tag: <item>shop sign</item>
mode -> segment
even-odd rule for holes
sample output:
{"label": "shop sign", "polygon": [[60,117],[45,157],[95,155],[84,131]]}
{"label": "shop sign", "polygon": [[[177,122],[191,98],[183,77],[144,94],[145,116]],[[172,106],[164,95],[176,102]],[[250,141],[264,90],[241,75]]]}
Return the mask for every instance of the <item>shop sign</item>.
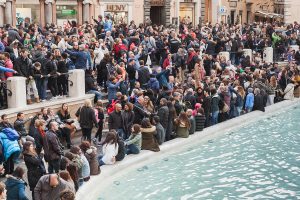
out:
{"label": "shop sign", "polygon": [[120,5],[108,4],[106,10],[107,11],[114,12],[127,11],[128,9],[126,4]]}
{"label": "shop sign", "polygon": [[66,9],[68,10],[61,10],[62,15],[76,15],[76,10],[72,10],[68,9],[70,10]]}
{"label": "shop sign", "polygon": [[165,4],[165,0],[150,0],[150,5],[153,6],[164,6]]}

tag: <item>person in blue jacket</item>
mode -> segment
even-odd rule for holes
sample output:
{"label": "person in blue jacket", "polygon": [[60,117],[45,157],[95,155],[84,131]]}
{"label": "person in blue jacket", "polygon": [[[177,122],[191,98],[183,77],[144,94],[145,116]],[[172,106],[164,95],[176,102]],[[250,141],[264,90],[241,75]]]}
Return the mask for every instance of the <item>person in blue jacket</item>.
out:
{"label": "person in blue jacket", "polygon": [[247,113],[252,111],[254,104],[254,99],[253,88],[248,88],[248,93],[246,97],[245,109]]}
{"label": "person in blue jacket", "polygon": [[122,77],[119,81],[115,78],[117,77],[111,76],[109,79],[108,84],[107,82],[108,90],[108,96],[109,104],[111,104],[113,99],[116,99],[116,94],[118,90],[118,86],[119,88],[120,84],[123,80]]}
{"label": "person in blue jacket", "polygon": [[3,72],[9,72],[16,73],[16,71],[12,69],[7,68],[1,65],[0,66],[0,71]]}
{"label": "person in blue jacket", "polygon": [[5,174],[10,174],[13,172],[14,168],[14,161],[19,157],[20,153],[20,147],[18,141],[19,136],[17,132],[13,129],[8,129],[3,129],[0,133],[0,146],[2,146],[1,150],[2,152],[3,157],[2,158],[1,163],[4,162]]}
{"label": "person in blue jacket", "polygon": [[112,31],[112,23],[110,19],[109,20],[109,16],[105,16],[104,28],[105,32],[110,31]]}
{"label": "person in blue jacket", "polygon": [[25,186],[27,186],[27,184],[23,179],[24,174],[25,172],[23,168],[19,166],[14,170],[14,171],[12,175],[8,175],[5,183],[7,191],[7,199],[10,200],[30,200],[26,197],[25,190]]}
{"label": "person in blue jacket", "polygon": [[79,47],[79,51],[73,51],[66,49],[65,52],[72,56],[75,56],[76,57],[75,66],[76,69],[86,69],[88,65],[88,56],[86,51],[85,53],[85,45],[83,44],[82,43]]}

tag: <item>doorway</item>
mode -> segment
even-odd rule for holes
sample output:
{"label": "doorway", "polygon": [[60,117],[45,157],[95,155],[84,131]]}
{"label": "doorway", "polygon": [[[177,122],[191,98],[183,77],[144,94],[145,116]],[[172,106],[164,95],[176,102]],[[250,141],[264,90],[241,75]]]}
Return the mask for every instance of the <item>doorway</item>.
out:
{"label": "doorway", "polygon": [[164,6],[151,6],[150,11],[150,17],[152,24],[161,25],[165,25],[165,17]]}
{"label": "doorway", "polygon": [[230,23],[233,24],[235,23],[235,10],[231,10],[230,15]]}

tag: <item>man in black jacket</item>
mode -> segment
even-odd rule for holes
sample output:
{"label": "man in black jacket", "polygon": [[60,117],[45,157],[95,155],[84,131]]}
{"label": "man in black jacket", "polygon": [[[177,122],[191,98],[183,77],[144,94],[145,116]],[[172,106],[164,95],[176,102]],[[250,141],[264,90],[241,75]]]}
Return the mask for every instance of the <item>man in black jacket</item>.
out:
{"label": "man in black jacket", "polygon": [[148,117],[150,114],[151,113],[147,113],[144,109],[143,106],[144,102],[144,98],[141,96],[140,96],[137,101],[134,105],[134,109],[133,109],[135,116],[133,124],[141,124],[142,121],[144,117]]}
{"label": "man in black jacket", "polygon": [[39,97],[38,92],[35,81],[33,77],[33,68],[32,61],[28,58],[28,54],[27,50],[23,48],[20,52],[20,57],[16,59],[14,66],[14,69],[17,71],[18,75],[22,76],[28,79],[26,80],[27,100],[27,104],[31,104],[32,103],[31,99],[30,90],[32,89],[34,93],[34,95],[36,102],[39,102]]}
{"label": "man in black jacket", "polygon": [[48,163],[48,171],[50,174],[56,172],[54,173],[58,173],[60,168],[60,165],[61,157],[63,154],[63,147],[58,138],[56,134],[59,128],[58,125],[58,123],[54,121],[51,121],[49,125],[49,131],[47,131],[45,136],[43,139],[43,146],[45,154],[45,159]]}
{"label": "man in black jacket", "polygon": [[136,75],[136,80],[138,80],[139,81],[142,88],[145,89],[147,86],[147,84],[150,79],[150,73],[148,69],[144,66],[144,62],[142,59],[140,62],[140,67],[137,72]]}
{"label": "man in black jacket", "polygon": [[259,110],[263,112],[265,112],[264,100],[262,95],[260,94],[260,90],[259,88],[255,88],[254,93],[254,100],[253,111],[258,110]]}
{"label": "man in black jacket", "polygon": [[167,99],[163,98],[160,101],[160,106],[161,106],[158,111],[157,115],[159,116],[161,125],[163,126],[165,132],[166,132],[168,125],[169,109],[167,105]]}
{"label": "man in black jacket", "polygon": [[110,113],[108,121],[108,126],[109,130],[113,130],[117,131],[118,134],[120,138],[124,138],[124,132],[123,128],[122,117],[121,112],[122,108],[121,104],[117,103],[116,105],[115,103],[115,110],[111,113]]}

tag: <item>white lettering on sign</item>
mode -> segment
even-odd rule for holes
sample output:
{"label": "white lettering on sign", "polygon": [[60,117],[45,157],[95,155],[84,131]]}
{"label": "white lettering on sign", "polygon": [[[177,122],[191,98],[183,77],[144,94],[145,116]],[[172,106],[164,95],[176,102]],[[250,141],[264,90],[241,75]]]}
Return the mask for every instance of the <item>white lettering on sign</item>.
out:
{"label": "white lettering on sign", "polygon": [[107,11],[127,11],[127,9],[128,9],[126,4],[124,5],[118,5],[108,4],[107,7]]}

